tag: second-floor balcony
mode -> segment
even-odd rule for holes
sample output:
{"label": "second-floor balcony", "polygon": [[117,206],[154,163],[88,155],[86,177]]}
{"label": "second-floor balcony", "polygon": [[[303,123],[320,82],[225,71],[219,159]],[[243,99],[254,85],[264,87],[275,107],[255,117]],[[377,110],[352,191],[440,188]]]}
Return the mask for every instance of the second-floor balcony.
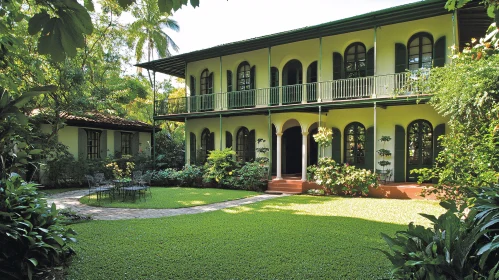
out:
{"label": "second-floor balcony", "polygon": [[324,103],[347,101],[358,99],[376,99],[393,97],[401,95],[406,96],[421,94],[422,77],[426,77],[430,73],[424,70],[423,75],[412,74],[408,72],[395,74],[336,80],[267,88],[190,96],[179,98],[169,98],[155,101],[155,116],[160,116],[184,114],[212,111],[223,111],[250,108],[260,108],[295,104]]}

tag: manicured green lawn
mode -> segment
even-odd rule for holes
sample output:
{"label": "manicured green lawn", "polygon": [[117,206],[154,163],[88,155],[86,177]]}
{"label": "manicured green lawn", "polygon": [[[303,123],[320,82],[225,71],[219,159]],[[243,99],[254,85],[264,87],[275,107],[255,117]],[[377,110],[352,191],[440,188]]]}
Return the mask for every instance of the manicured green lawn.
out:
{"label": "manicured green lawn", "polygon": [[95,221],[71,226],[78,232],[78,243],[74,245],[77,255],[69,269],[67,279],[379,279],[389,276],[390,263],[379,250],[387,248],[379,233],[393,234],[397,231],[405,229],[410,221],[429,224],[416,213],[422,212],[435,214],[443,212],[436,202],[403,200],[299,196],[279,198],[250,205],[201,214],[154,219],[110,221]]}
{"label": "manicured green lawn", "polygon": [[116,199],[112,203],[110,199],[106,198],[97,202],[95,194],[90,196],[90,201],[88,196],[82,197],[79,202],[94,206],[120,208],[161,209],[168,209],[189,207],[210,204],[220,202],[229,201],[254,196],[260,194],[256,192],[236,190],[214,189],[192,188],[181,188],[177,187],[167,188],[151,187],[152,197],[147,192],[146,200],[137,198],[135,202],[129,197],[123,202],[121,198]]}

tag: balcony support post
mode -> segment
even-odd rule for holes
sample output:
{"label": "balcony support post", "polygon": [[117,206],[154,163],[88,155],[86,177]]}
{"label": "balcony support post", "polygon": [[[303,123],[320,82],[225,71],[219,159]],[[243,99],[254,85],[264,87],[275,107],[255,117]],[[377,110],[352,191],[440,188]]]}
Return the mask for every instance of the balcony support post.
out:
{"label": "balcony support post", "polygon": [[302,130],[302,176],[301,181],[305,182],[306,181],[307,181],[307,157],[307,148],[308,136],[309,132],[307,131],[303,132]]}
{"label": "balcony support post", "polygon": [[[191,163],[190,162],[190,156],[188,159],[187,154],[188,147],[187,142],[187,136],[186,138],[187,132],[187,117],[185,117],[184,128],[184,137],[185,141],[184,153],[185,165],[189,164],[193,164]],[[189,144],[192,145],[192,143],[190,143],[190,137],[189,139]]]}
{"label": "balcony support post", "polygon": [[373,146],[374,148],[373,153],[374,165],[373,169],[373,173],[376,174],[376,170],[377,164],[376,166],[377,161],[376,152],[377,134],[377,105],[375,101],[374,104],[374,109],[373,107],[374,113],[374,127],[373,138],[374,136],[373,142]]}
{"label": "balcony support post", "polygon": [[220,139],[220,150],[222,150],[222,114],[219,114],[219,131],[220,137],[219,135]]}
{"label": "balcony support post", "polygon": [[222,80],[223,76],[222,71],[222,56],[220,56],[220,92],[218,100],[219,106],[219,110],[223,110],[223,104],[222,100],[223,98],[222,91],[223,93],[222,84]]}
{"label": "balcony support post", "polygon": [[322,102],[321,88],[322,76],[322,61],[323,43],[323,39],[321,35],[319,43],[319,55],[318,68],[319,66],[318,73],[318,82],[316,87],[317,91],[317,102]]}
{"label": "balcony support post", "polygon": [[[321,121],[322,114],[321,110],[321,106],[319,106],[319,121],[318,128],[322,126]],[[318,159],[319,159],[323,156],[321,152],[322,149],[320,144],[318,144],[318,152],[317,150],[318,155]]]}
{"label": "balcony support post", "polygon": [[156,73],[157,72],[153,71],[153,101],[154,99],[153,106],[153,130],[151,139],[153,159],[153,168],[155,168],[156,164],[156,145],[155,134],[156,130],[155,119],[154,117],[156,116]]}
{"label": "balcony support post", "polygon": [[279,132],[276,133],[277,139],[277,163],[276,170],[277,172],[275,180],[282,180],[282,168],[281,170],[282,164],[282,137],[283,133],[279,131]]}
{"label": "balcony support post", "polygon": [[[268,85],[270,89],[269,88],[268,95],[267,99],[268,98],[267,103],[269,107],[271,103],[272,102],[271,97],[271,90],[272,92],[271,86],[272,88],[271,79],[272,79],[271,74],[271,48],[269,45],[268,50]],[[269,112],[269,118],[270,116],[270,110]],[[269,174],[271,174],[270,171]]]}
{"label": "balcony support post", "polygon": [[268,171],[268,180],[272,180],[272,137],[272,125],[271,114],[271,110],[268,110],[268,128],[269,146],[269,152]]}
{"label": "balcony support post", "polygon": [[[453,39],[453,45],[457,51],[458,49],[459,51],[459,46],[456,46],[456,21],[455,19],[456,15],[456,11],[458,10],[454,10],[454,11],[452,15],[452,23]],[[454,53],[451,54],[454,55]]]}
{"label": "balcony support post", "polygon": [[[374,29],[374,76],[375,78],[377,74],[377,30],[378,26],[375,26]],[[376,90],[377,88],[377,80],[378,79],[374,78],[373,84],[374,84],[373,88],[374,87],[372,96],[375,98],[376,98],[377,94]]]}

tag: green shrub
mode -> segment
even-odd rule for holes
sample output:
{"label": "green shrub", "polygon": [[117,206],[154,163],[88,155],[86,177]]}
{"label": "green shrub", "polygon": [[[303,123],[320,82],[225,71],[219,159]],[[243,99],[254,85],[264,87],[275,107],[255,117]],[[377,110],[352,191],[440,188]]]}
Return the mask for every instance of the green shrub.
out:
{"label": "green shrub", "polygon": [[152,179],[152,183],[155,185],[164,186],[173,186],[178,184],[178,171],[172,168],[166,168],[168,169],[161,170],[153,173]]}
{"label": "green shrub", "polygon": [[180,186],[195,187],[201,187],[204,185],[202,184],[203,178],[203,168],[198,166],[192,165],[185,165],[184,168],[176,173],[176,178],[175,178]]}
{"label": "green shrub", "polygon": [[476,198],[469,199],[471,203],[467,215],[464,210],[466,205],[462,205],[458,211],[455,202],[442,202],[441,205],[446,208],[447,212],[438,217],[430,215],[420,214],[433,222],[433,228],[427,228],[410,223],[408,230],[397,232],[394,239],[382,233],[382,236],[389,246],[393,254],[384,252],[393,264],[392,277],[399,279],[499,279],[499,228],[499,186],[491,188],[483,188]]}
{"label": "green shrub", "polygon": [[223,150],[215,150],[211,151],[205,164],[205,172],[203,176],[204,183],[216,183],[219,187],[225,182],[229,176],[229,173],[234,171],[237,167],[237,163],[234,159],[236,155],[235,151],[230,148],[226,148]]}
{"label": "green shrub", "polygon": [[366,195],[369,191],[369,187],[378,187],[378,179],[376,175],[369,170],[361,169],[355,167],[347,164],[339,164],[329,157],[324,158],[320,158],[317,166],[312,166],[307,169],[309,173],[309,178],[312,178],[317,184],[322,186],[327,193],[347,195]]}
{"label": "green shrub", "polygon": [[60,225],[58,212],[54,204],[49,208],[44,198],[40,195],[32,184],[24,184],[20,177],[16,176],[2,181],[0,185],[0,279],[30,279],[34,277],[41,278],[40,275],[48,272],[53,268],[63,266],[74,252],[67,244],[67,240],[73,240],[70,236],[75,233],[70,229],[66,230]]}
{"label": "green shrub", "polygon": [[267,178],[268,170],[267,166],[262,165],[257,162],[246,162],[241,168],[237,169],[236,168],[233,172],[229,172],[229,176],[224,180],[223,184],[228,187],[234,189],[256,191],[265,191],[267,188]]}

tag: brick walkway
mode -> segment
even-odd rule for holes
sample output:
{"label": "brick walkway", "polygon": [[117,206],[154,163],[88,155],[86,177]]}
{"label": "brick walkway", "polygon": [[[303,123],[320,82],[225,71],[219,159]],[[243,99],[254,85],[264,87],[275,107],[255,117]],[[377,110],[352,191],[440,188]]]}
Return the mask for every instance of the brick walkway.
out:
{"label": "brick walkway", "polygon": [[61,193],[49,196],[47,200],[50,206],[54,202],[57,206],[58,209],[70,208],[74,212],[85,215],[89,215],[96,220],[116,220],[142,218],[153,218],[202,213],[212,211],[244,205],[284,196],[264,194],[252,197],[236,200],[186,208],[172,209],[140,209],[118,208],[109,208],[88,206],[79,202],[80,198],[88,194],[88,190],[76,190],[78,191],[73,191]]}

